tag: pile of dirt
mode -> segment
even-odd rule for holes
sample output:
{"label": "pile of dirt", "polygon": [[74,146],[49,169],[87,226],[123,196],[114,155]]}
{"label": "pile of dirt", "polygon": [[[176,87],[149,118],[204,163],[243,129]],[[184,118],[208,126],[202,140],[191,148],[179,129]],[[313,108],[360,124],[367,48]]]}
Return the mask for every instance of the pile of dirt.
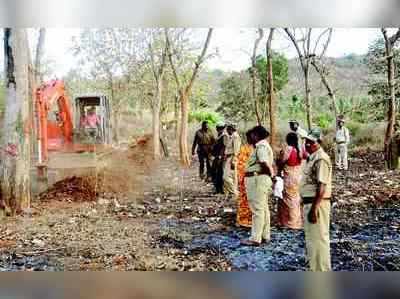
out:
{"label": "pile of dirt", "polygon": [[92,177],[78,177],[74,176],[74,177],[67,178],[54,184],[51,188],[44,192],[38,195],[41,201],[50,201],[54,200],[74,202],[95,201],[97,197],[97,188],[98,190],[97,181]]}

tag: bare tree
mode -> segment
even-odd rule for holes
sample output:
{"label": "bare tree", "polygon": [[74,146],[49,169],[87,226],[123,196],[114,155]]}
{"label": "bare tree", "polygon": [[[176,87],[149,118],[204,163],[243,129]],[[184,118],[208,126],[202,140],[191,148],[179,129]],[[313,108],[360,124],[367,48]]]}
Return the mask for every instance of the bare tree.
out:
{"label": "bare tree", "polygon": [[46,29],[44,28],[40,28],[39,31],[39,35],[36,50],[36,54],[34,72],[35,76],[35,84],[38,85],[43,81],[42,65],[44,52],[45,39],[46,35]]}
{"label": "bare tree", "polygon": [[262,123],[262,118],[260,114],[259,101],[256,90],[256,75],[257,70],[256,66],[257,58],[257,51],[259,44],[262,39],[264,35],[264,32],[262,28],[258,28],[258,36],[255,40],[252,54],[251,59],[251,68],[250,72],[252,85],[252,95],[255,107],[255,112],[257,120],[257,122],[260,126]]}
{"label": "bare tree", "polygon": [[395,44],[400,38],[400,27],[396,33],[391,36],[389,36],[386,28],[382,28],[381,31],[383,35],[385,42],[385,50],[387,65],[387,80],[389,92],[388,105],[388,109],[387,113],[388,123],[385,136],[384,143],[384,147],[385,153],[387,153],[388,147],[389,142],[393,134],[395,121],[396,121],[396,105],[395,90],[394,79],[395,75],[394,62],[394,55],[393,48]]}
{"label": "bare tree", "polygon": [[[332,37],[333,30],[332,28],[328,28],[321,33],[317,39],[315,45],[313,54],[310,54],[311,58],[311,63],[314,68],[320,76],[322,84],[324,85],[332,102],[332,108],[334,115],[336,121],[338,117],[338,111],[335,92],[333,88],[331,83],[328,78],[329,68],[326,62],[325,56]],[[316,53],[320,42],[324,36],[327,36],[325,43],[323,43],[321,52],[319,55]]]}
{"label": "bare tree", "polygon": [[[269,34],[268,39],[266,45],[267,67],[267,71],[268,93],[268,98],[266,102],[269,106],[270,126],[270,143],[273,148],[276,144],[277,128],[277,109],[276,96],[274,86],[273,74],[272,59],[272,41],[275,28],[271,28]],[[268,111],[265,108],[264,111]]]}
{"label": "bare tree", "polygon": [[14,215],[17,211],[30,206],[30,164],[29,109],[29,70],[30,58],[27,33],[25,29],[14,29],[6,28],[4,31],[4,40],[6,79],[6,104],[2,131],[1,150],[1,202],[2,208]]}
{"label": "bare tree", "polygon": [[152,36],[150,41],[148,43],[148,47],[150,56],[151,68],[154,80],[155,86],[155,94],[151,103],[152,109],[153,119],[152,123],[153,139],[153,156],[155,160],[160,160],[160,113],[162,100],[163,84],[163,78],[164,76],[167,57],[167,42],[161,42],[161,49],[155,49],[155,44],[160,42],[161,32],[152,32]]}
{"label": "bare tree", "polygon": [[199,71],[201,66],[205,59],[212,35],[213,30],[211,27],[208,31],[205,43],[204,44],[201,53],[197,58],[190,76],[188,82],[183,84],[180,79],[177,69],[176,65],[173,58],[174,54],[174,50],[170,40],[168,31],[166,28],[165,33],[167,44],[169,62],[174,76],[178,91],[181,105],[181,119],[179,139],[179,143],[180,157],[181,161],[184,166],[190,166],[190,160],[188,152],[188,130],[189,108],[189,99],[192,89],[194,83]]}
{"label": "bare tree", "polygon": [[305,95],[305,99],[307,119],[307,123],[309,130],[312,125],[312,107],[310,95],[311,93],[311,89],[309,80],[310,70],[310,55],[312,50],[311,48],[311,44],[312,28],[308,28],[304,30],[301,30],[301,36],[299,40],[296,36],[296,29],[289,30],[291,29],[285,27],[285,31],[295,47],[298,55],[304,78]]}

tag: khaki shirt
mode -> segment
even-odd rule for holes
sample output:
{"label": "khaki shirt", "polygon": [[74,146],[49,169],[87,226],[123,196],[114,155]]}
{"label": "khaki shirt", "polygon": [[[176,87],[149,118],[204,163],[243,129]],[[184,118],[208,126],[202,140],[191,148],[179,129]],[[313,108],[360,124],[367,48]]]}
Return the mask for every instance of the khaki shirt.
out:
{"label": "khaki shirt", "polygon": [[268,166],[272,169],[273,161],[273,151],[271,147],[267,141],[265,140],[261,140],[256,144],[255,149],[250,156],[247,162],[246,167],[246,172],[260,172],[262,169],[260,163],[261,162],[266,162]]}
{"label": "khaki shirt", "polygon": [[240,135],[236,132],[234,132],[231,136],[227,134],[224,136],[225,154],[228,155],[233,155],[236,157],[239,153],[240,152],[241,140]]}
{"label": "khaki shirt", "polygon": [[349,131],[346,127],[342,127],[342,128],[337,130],[336,133],[336,143],[341,144],[349,144],[350,140],[350,136]]}
{"label": "khaki shirt", "polygon": [[322,148],[321,148],[309,156],[305,165],[304,166],[302,179],[300,185],[300,194],[302,198],[314,197],[317,195],[318,185],[321,183],[326,185],[325,193],[323,198],[331,198],[332,188],[332,166],[330,158],[325,152]]}

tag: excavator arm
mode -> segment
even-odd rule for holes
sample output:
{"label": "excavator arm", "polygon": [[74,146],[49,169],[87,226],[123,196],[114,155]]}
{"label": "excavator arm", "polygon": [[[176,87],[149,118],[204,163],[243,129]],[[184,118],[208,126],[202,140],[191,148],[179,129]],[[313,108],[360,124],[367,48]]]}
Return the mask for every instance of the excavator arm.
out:
{"label": "excavator arm", "polygon": [[[38,150],[38,156],[39,164],[46,163],[48,160],[48,154],[49,150],[59,150],[73,142],[73,124],[69,98],[67,97],[63,81],[59,80],[53,80],[42,85],[36,92],[36,121]],[[52,112],[56,113],[52,119],[49,117]]]}

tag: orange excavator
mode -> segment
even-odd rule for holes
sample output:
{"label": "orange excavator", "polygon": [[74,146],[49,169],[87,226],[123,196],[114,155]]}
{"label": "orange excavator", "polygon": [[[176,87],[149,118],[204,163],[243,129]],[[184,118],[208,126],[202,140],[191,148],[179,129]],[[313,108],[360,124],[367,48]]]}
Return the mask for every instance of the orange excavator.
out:
{"label": "orange excavator", "polygon": [[[66,93],[64,82],[61,80],[51,80],[37,89],[35,102],[36,118],[35,124],[37,140],[37,151],[38,169],[39,177],[47,177],[49,172],[53,172],[53,178],[49,183],[51,184],[67,176],[79,174],[79,169],[85,168],[90,169],[96,166],[96,153],[100,152],[111,145],[112,140],[110,119],[111,119],[109,103],[107,99],[104,95],[87,95],[76,97],[72,103]],[[95,121],[95,128],[90,128],[91,132],[95,129],[95,134],[94,138],[87,138],[89,134],[85,134],[86,127],[83,124],[88,115],[92,115],[92,117]]]}

